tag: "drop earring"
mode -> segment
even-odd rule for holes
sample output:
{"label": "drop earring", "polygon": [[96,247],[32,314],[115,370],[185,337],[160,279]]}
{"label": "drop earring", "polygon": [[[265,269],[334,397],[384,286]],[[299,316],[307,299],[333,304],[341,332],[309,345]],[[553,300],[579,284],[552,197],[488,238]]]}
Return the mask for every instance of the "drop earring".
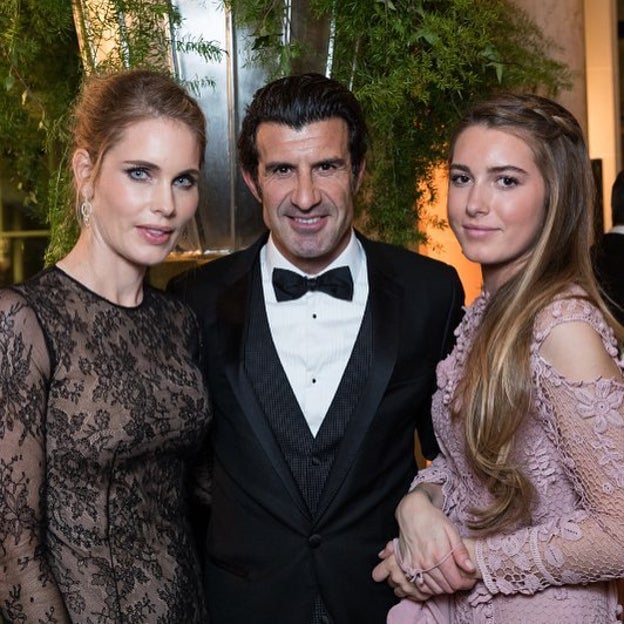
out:
{"label": "drop earring", "polygon": [[83,224],[88,228],[92,214],[93,209],[92,205],[89,200],[85,198],[82,202],[80,206],[80,212],[82,219]]}

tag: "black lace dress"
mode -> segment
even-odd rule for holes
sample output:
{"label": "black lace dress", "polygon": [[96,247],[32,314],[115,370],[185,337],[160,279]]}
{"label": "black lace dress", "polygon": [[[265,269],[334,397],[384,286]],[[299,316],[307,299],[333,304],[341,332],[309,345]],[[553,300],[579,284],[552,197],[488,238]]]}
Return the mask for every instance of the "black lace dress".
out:
{"label": "black lace dress", "polygon": [[57,268],[48,269],[21,286],[0,291],[0,612],[8,623],[72,622],[86,624],[132,623],[193,624],[207,621],[197,556],[188,519],[187,469],[207,428],[209,416],[206,392],[195,360],[199,347],[195,319],[183,304],[154,289],[146,287],[143,302],[133,309],[114,305],[83,287]]}

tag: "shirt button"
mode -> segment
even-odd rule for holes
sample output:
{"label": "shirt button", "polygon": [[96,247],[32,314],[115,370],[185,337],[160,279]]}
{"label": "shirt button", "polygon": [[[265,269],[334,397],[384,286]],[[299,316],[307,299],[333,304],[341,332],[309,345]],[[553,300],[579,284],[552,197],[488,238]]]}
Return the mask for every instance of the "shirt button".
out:
{"label": "shirt button", "polygon": [[322,539],[321,535],[317,534],[313,534],[308,538],[308,542],[311,548],[316,548],[321,545],[322,541]]}
{"label": "shirt button", "polygon": [[317,466],[321,465],[321,461],[319,457],[315,455],[311,457],[311,461],[312,465]]}

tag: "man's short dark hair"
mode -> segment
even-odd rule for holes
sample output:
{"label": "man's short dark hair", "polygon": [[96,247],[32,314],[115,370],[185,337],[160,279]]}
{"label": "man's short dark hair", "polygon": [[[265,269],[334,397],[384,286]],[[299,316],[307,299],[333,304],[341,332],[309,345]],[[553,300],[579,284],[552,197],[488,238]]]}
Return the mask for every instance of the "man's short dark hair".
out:
{"label": "man's short dark hair", "polygon": [[348,126],[349,148],[354,178],[356,177],[364,160],[367,147],[367,130],[361,106],[351,91],[337,81],[315,73],[309,73],[277,79],[257,91],[247,108],[238,140],[239,161],[242,168],[257,179],[258,160],[257,141],[257,131],[261,123],[270,122],[286,125],[298,130],[308,124],[333,118],[342,118]]}
{"label": "man's short dark hair", "polygon": [[612,187],[611,199],[612,217],[613,225],[624,225],[624,170],[618,174]]}

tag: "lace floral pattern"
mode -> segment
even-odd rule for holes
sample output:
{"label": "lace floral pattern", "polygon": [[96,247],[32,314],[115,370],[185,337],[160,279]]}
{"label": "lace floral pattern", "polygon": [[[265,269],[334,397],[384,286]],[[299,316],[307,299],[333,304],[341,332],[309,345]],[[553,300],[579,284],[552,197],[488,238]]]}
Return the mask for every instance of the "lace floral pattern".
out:
{"label": "lace floral pattern", "polygon": [[[516,459],[532,482],[537,493],[531,527],[520,526],[511,533],[477,540],[476,557],[484,578],[472,591],[437,600],[448,600],[452,605],[454,622],[484,622],[498,624],[517,622],[548,623],[563,621],[574,623],[616,622],[617,612],[615,585],[609,580],[624,576],[624,535],[621,518],[624,502],[624,383],[601,378],[590,382],[570,382],[540,356],[540,347],[555,325],[572,321],[588,323],[600,335],[609,354],[617,361],[618,352],[613,333],[598,310],[575,291],[569,297],[556,300],[537,318],[531,352],[531,362],[535,391],[534,405],[519,434],[523,442],[516,451]],[[434,482],[443,484],[444,510],[465,535],[470,535],[467,525],[474,502],[486,503],[489,495],[466,463],[462,426],[450,418],[450,403],[462,371],[466,356],[487,305],[488,297],[483,293],[468,310],[456,333],[458,342],[451,355],[438,365],[438,389],[433,402],[433,418],[443,454],[428,469],[419,473],[413,483]]]}
{"label": "lace floral pattern", "polygon": [[0,293],[0,563],[0,612],[7,621],[21,623],[41,622],[198,624],[207,621],[198,562],[187,517],[186,470],[207,427],[209,415],[203,381],[194,360],[198,347],[195,319],[183,305],[148,287],[141,305],[135,308],[118,307],[98,297],[54,267],[23,285]]}

